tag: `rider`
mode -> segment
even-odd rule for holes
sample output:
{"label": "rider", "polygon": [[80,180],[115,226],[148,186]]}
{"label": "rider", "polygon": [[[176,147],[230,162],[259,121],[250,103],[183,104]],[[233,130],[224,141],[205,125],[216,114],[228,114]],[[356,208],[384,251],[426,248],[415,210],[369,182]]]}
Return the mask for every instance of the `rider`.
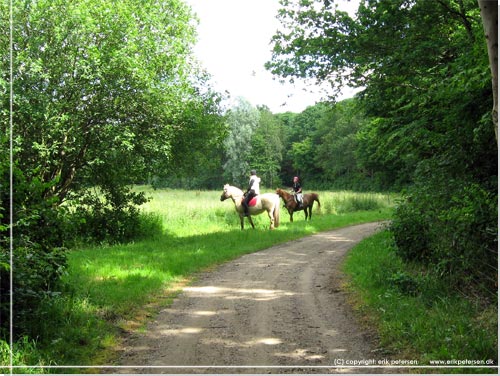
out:
{"label": "rider", "polygon": [[302,206],[302,187],[297,176],[296,175],[293,179],[293,185],[292,187],[295,198],[296,201],[300,209]]}
{"label": "rider", "polygon": [[244,216],[248,216],[249,214],[249,210],[248,206],[251,199],[259,194],[260,194],[260,187],[259,185],[261,180],[256,174],[256,170],[251,170],[249,184],[244,200],[242,204],[244,207]]}

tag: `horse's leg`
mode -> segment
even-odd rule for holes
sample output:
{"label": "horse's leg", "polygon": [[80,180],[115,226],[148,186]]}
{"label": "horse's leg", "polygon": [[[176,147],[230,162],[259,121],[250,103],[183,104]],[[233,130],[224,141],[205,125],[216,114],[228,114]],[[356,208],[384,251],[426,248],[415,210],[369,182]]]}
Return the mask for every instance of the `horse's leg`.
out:
{"label": "horse's leg", "polygon": [[274,207],[272,210],[268,210],[267,212],[270,220],[270,229],[273,230],[274,228],[274,210],[276,210]]}
{"label": "horse's leg", "polygon": [[288,211],[289,211],[290,218],[290,222],[293,222],[293,209],[289,209]]}
{"label": "horse's leg", "polygon": [[244,217],[241,213],[240,216],[241,231],[242,230],[244,229]]}
{"label": "horse's leg", "polygon": [[255,228],[255,227],[251,216],[249,214],[248,218],[251,225],[254,230]]}

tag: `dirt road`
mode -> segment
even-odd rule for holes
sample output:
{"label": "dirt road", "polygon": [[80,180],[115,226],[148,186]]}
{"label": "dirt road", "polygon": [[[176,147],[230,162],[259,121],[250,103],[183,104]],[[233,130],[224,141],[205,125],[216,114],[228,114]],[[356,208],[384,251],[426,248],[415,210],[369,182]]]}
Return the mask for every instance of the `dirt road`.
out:
{"label": "dirt road", "polygon": [[339,283],[339,265],[346,252],[362,239],[372,234],[380,228],[380,224],[371,223],[349,227],[304,238],[241,257],[210,272],[200,275],[197,282],[185,288],[171,306],[161,311],[145,332],[132,334],[127,340],[120,361],[120,365],[134,367],[120,369],[113,372],[136,373],[295,373],[371,372],[380,373],[382,369],[353,368],[353,361],[374,359],[373,348],[368,335],[359,329],[347,305]]}

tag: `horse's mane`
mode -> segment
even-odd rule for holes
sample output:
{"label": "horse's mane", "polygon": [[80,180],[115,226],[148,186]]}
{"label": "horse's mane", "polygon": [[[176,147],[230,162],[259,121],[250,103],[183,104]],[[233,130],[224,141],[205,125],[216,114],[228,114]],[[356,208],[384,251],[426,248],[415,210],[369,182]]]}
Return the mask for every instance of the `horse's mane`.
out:
{"label": "horse's mane", "polygon": [[225,184],[224,187],[225,189],[236,190],[243,192],[243,190],[236,186],[233,186],[229,184]]}
{"label": "horse's mane", "polygon": [[279,187],[276,191],[277,194],[282,198],[286,200],[290,199],[291,197],[293,200],[293,196],[284,190],[280,188]]}

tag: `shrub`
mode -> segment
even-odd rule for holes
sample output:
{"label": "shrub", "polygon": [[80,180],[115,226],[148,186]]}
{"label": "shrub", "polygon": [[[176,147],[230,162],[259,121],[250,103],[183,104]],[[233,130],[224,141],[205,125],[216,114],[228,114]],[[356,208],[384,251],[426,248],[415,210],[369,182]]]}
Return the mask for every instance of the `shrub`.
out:
{"label": "shrub", "polygon": [[407,261],[416,260],[423,261],[428,259],[430,250],[429,238],[427,235],[429,232],[429,223],[424,213],[420,208],[413,204],[409,197],[406,202],[400,202],[395,209],[394,218],[391,224],[391,229],[395,235],[396,250],[398,255],[403,259]]}
{"label": "shrub", "polygon": [[[66,252],[63,246],[63,235],[62,226],[66,212],[55,207],[53,200],[44,195],[51,185],[34,178],[28,178],[26,173],[13,166],[13,178],[15,186],[13,201],[13,214],[12,265],[13,283],[12,287],[13,295],[13,320],[12,327],[16,337],[20,337],[30,331],[30,323],[34,319],[33,315],[42,300],[47,296],[58,294],[56,286],[66,266]],[[10,276],[10,250],[11,242],[7,222],[3,220],[0,230],[1,253],[0,258],[0,310],[1,318],[10,318],[10,297],[11,293]],[[0,208],[9,207],[10,196],[2,189]],[[11,320],[5,319],[1,321],[1,333],[4,338],[8,332]],[[2,176],[6,175],[6,170],[2,170]],[[7,217],[0,212],[0,216]]]}
{"label": "shrub", "polygon": [[142,214],[138,207],[138,205],[148,202],[143,193],[132,192],[128,189],[123,187],[115,188],[101,193],[97,193],[89,191],[79,197],[74,199],[72,203],[73,207],[73,222],[75,225],[75,232],[78,238],[88,242],[101,242],[112,243],[127,242],[132,240],[162,232],[162,224],[161,220],[158,216]]}
{"label": "shrub", "polygon": [[476,183],[454,182],[446,190],[416,185],[396,209],[391,226],[396,241],[398,255],[408,261],[417,261],[426,265],[433,271],[463,291],[470,291],[479,287],[480,292],[492,298],[495,296],[497,275],[497,195]]}

